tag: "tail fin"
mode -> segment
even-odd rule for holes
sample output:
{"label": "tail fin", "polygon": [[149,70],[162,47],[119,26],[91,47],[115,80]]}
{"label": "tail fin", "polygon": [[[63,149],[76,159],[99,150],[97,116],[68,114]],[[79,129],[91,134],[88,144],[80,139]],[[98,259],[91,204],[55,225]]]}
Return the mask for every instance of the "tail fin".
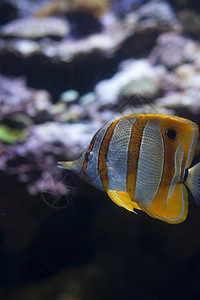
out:
{"label": "tail fin", "polygon": [[200,161],[199,163],[193,166],[192,168],[188,169],[188,177],[185,183],[187,185],[191,192],[193,196],[196,203],[200,206]]}

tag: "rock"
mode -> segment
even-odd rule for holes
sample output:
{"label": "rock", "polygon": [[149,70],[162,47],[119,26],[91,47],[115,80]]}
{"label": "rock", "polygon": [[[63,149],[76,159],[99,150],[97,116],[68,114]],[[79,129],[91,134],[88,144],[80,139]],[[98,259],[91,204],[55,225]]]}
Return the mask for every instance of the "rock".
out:
{"label": "rock", "polygon": [[0,31],[2,36],[9,37],[13,37],[29,39],[39,39],[43,37],[57,37],[61,38],[65,37],[69,34],[70,30],[69,24],[66,20],[50,17],[52,18],[38,18],[28,17],[26,18],[22,18],[14,20],[2,26],[1,27]]}
{"label": "rock", "polygon": [[132,80],[120,90],[119,94],[119,98],[123,98],[127,99],[134,96],[134,95],[139,94],[143,95],[143,96],[148,98],[152,98],[158,93],[159,89],[159,81],[154,78],[148,77],[144,77],[139,79],[134,79]]}
{"label": "rock", "polygon": [[94,92],[90,92],[80,97],[79,102],[81,105],[86,106],[90,105],[91,104],[96,100],[96,96]]}
{"label": "rock", "polygon": [[198,49],[197,44],[191,39],[175,33],[168,32],[163,34],[158,37],[157,44],[153,49],[149,57],[150,57],[150,61],[155,64],[161,64],[165,66],[170,69],[175,67],[183,63],[188,62],[193,62],[196,56],[196,53]]}
{"label": "rock", "polygon": [[200,18],[199,14],[194,11],[188,10],[189,9],[181,11],[178,14],[178,18],[182,24],[183,28],[185,34],[189,35],[189,36],[199,40],[200,28]]}
{"label": "rock", "polygon": [[190,119],[192,119],[192,116],[197,115],[197,117],[200,113],[200,102],[199,89],[188,89],[187,91],[181,92],[172,93],[161,98],[158,98],[155,103],[159,107],[163,107],[165,108],[174,110],[174,111],[176,115],[176,111],[179,112],[183,111],[185,116]]}
{"label": "rock", "polygon": [[61,14],[68,14],[86,12],[96,18],[98,18],[101,16],[108,10],[109,6],[109,0],[72,0],[74,1],[68,0],[52,0],[42,5],[34,15],[37,17],[47,17],[56,15]]}
{"label": "rock", "polygon": [[79,93],[75,90],[68,90],[64,92],[60,95],[60,97],[59,101],[66,103],[70,103],[75,102],[77,101],[79,97]]}
{"label": "rock", "polygon": [[4,119],[0,124],[0,139],[3,143],[12,144],[20,143],[26,140],[29,134],[29,132],[28,127],[32,124],[32,120],[27,116],[22,114],[14,114],[14,115]]}
{"label": "rock", "polygon": [[43,90],[38,91],[27,87],[26,83],[24,78],[18,78],[10,79],[1,75],[0,76],[0,120],[2,120],[9,116],[15,115],[17,113],[21,113],[28,116],[33,119],[39,117],[45,119],[48,113],[48,109],[51,103],[51,98],[48,92]]}
{"label": "rock", "polygon": [[71,26],[71,36],[78,38],[92,34],[101,31],[101,23],[100,18],[108,11],[109,7],[109,0],[72,0],[74,1],[68,0],[50,0],[33,15],[39,17],[46,17],[62,15],[66,17],[69,21]]}
{"label": "rock", "polygon": [[[21,40],[15,40],[14,45],[13,43],[14,49],[17,53],[21,53],[21,55],[25,58],[27,58],[33,55],[40,53],[40,48],[39,44],[35,41],[23,39],[24,40],[20,39]],[[11,42],[10,44],[12,44]]]}
{"label": "rock", "polygon": [[114,12],[120,16],[124,16],[125,15],[131,11],[135,9],[140,5],[146,1],[144,0],[115,0],[111,1],[111,7]]}
{"label": "rock", "polygon": [[[81,148],[85,146],[86,147],[92,136],[102,125],[98,123],[90,124],[88,122],[66,123],[51,122],[47,122],[47,123],[39,125],[34,126],[32,131],[32,135],[29,140],[28,139],[26,143],[23,148],[31,152],[35,153],[41,150],[34,141],[38,141],[48,145],[59,144],[60,146],[60,152],[55,154],[59,154],[65,153],[65,158],[69,159],[70,156],[75,156],[77,151]],[[35,144],[34,148],[31,146]]]}
{"label": "rock", "polygon": [[[11,175],[17,175],[19,182],[25,182],[29,183],[27,187],[28,190],[35,194],[42,191],[41,181],[42,183],[47,173],[50,174],[57,171],[56,168],[57,161],[61,159],[66,160],[72,159],[80,154],[88,145],[92,136],[102,125],[98,122],[93,124],[80,122],[76,123],[67,123],[47,122],[43,124],[32,125],[29,131],[29,136],[20,143],[11,145],[1,144],[1,152],[5,154],[0,159],[0,169]],[[0,129],[0,139],[1,137],[1,127]]]}
{"label": "rock", "polygon": [[120,46],[121,44],[124,40],[125,36],[124,36],[122,31],[118,31],[113,35],[102,33],[98,34],[94,34],[86,38],[81,39],[77,41],[75,41],[67,40],[58,45],[57,50],[57,55],[60,60],[66,62],[70,62],[80,56],[82,57],[84,56],[88,56],[92,54],[97,53],[100,55],[105,56],[112,56]]}
{"label": "rock", "polygon": [[[77,86],[81,94],[86,93],[94,88],[93,87],[100,78],[103,78],[105,73],[112,74],[112,69],[118,64],[114,57],[127,37],[121,29],[111,33],[103,32],[98,34],[94,34],[78,40],[69,39],[65,39],[59,42],[50,40],[31,41],[23,39],[8,39],[0,40],[0,58],[1,72],[5,74],[9,74],[14,76],[18,76],[22,73],[19,71],[23,69],[23,74],[28,77],[30,85],[34,86],[36,85],[48,90],[52,93],[56,101],[61,93],[65,90],[73,88],[77,90]],[[88,69],[92,69],[97,76],[93,76],[93,72],[87,72],[87,76],[85,76],[85,70],[82,65],[87,65]],[[33,68],[39,70],[40,68],[40,79],[37,72],[32,72]],[[133,48],[132,42],[130,47]],[[11,61],[8,65],[7,61]],[[88,86],[92,87],[88,90]],[[55,87],[55,82],[57,82]]]}
{"label": "rock", "polygon": [[164,1],[150,1],[150,2],[141,6],[137,11],[138,18],[138,22],[137,27],[142,29],[143,28],[151,27],[158,28],[165,28],[165,29],[174,27],[178,30],[180,29],[180,25],[172,8],[168,2]]}
{"label": "rock", "polygon": [[81,106],[77,104],[72,104],[67,108],[68,109],[62,112],[56,119],[60,121],[61,122],[74,122],[79,121],[85,119],[87,119],[87,113],[85,109]]}
{"label": "rock", "polygon": [[194,83],[198,81],[194,79],[199,77],[199,70],[196,68],[195,68],[194,64],[181,64],[181,65],[174,69],[174,75],[176,76],[176,80],[178,84],[178,88],[182,90],[189,89],[187,88],[193,87],[195,88],[199,86]]}
{"label": "rock", "polygon": [[[140,21],[136,18],[135,25],[126,28],[126,20],[117,18],[114,14],[109,12],[101,18],[102,27],[100,33],[91,34],[79,39],[71,34],[61,40],[57,41],[47,38],[42,39],[28,40],[24,38],[5,38],[0,41],[0,61],[2,73],[19,76],[21,68],[24,75],[27,76],[30,85],[43,87],[52,93],[55,102],[63,90],[71,89],[75,89],[81,94],[86,93],[94,88],[95,84],[106,76],[107,78],[113,75],[120,61],[132,57],[138,58],[147,56],[151,50],[157,36],[161,29],[161,24],[155,28],[150,28],[150,32],[148,27],[141,31],[137,25]],[[9,30],[9,34],[18,30],[19,36],[23,36],[23,30],[15,29],[19,26],[14,24]],[[33,20],[37,23],[43,20],[46,22],[51,19],[24,18],[18,20]],[[83,65],[94,71],[87,73],[86,77]],[[30,71],[34,68],[40,70],[40,80],[37,72]],[[13,62],[7,65],[6,61]],[[58,82],[54,88],[55,81],[59,81]],[[37,36],[41,33],[35,32]],[[15,68],[11,67],[15,64]],[[94,77],[92,72],[96,74]],[[47,36],[50,33],[46,32]]]}
{"label": "rock", "polygon": [[154,38],[163,32],[169,31],[176,32],[182,32],[182,27],[181,23],[177,20],[176,16],[170,4],[164,1],[152,1],[148,3],[141,6],[141,7],[134,11],[127,13],[124,19],[123,25],[125,33],[127,30],[127,35],[132,35],[136,37],[139,36],[138,40],[141,44],[141,39],[146,39],[150,36],[150,40]]}
{"label": "rock", "polygon": [[165,73],[165,69],[160,66],[155,67],[151,66],[147,60],[129,60],[124,62],[121,66],[120,71],[117,73],[110,79],[100,81],[96,86],[95,91],[97,99],[102,106],[110,104],[115,105],[120,101],[120,98],[125,97],[129,98],[141,93],[145,97],[154,97],[158,94],[159,90],[159,83],[162,77]]}

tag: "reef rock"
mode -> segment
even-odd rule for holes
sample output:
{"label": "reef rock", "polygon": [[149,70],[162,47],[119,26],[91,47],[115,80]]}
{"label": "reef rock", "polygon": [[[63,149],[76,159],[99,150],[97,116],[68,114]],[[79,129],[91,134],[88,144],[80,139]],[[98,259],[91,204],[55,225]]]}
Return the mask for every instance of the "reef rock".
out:
{"label": "reef rock", "polygon": [[70,30],[70,28],[69,24],[66,20],[53,17],[49,18],[38,18],[29,17],[25,18],[22,18],[14,20],[4,25],[0,28],[1,35],[5,37],[13,37],[29,39],[39,39],[43,37],[61,37],[59,38],[65,37],[69,34]]}
{"label": "reef rock", "polygon": [[139,22],[141,27],[143,25],[144,27],[149,26],[169,25],[170,23],[172,24],[176,24],[178,23],[175,15],[172,8],[171,8],[170,4],[165,1],[150,1],[149,3],[145,4],[138,9],[137,13],[139,17]]}
{"label": "reef rock", "polygon": [[125,18],[125,27],[131,29],[131,27],[134,32],[148,31],[153,30],[157,32],[162,32],[168,30],[177,31],[181,31],[182,27],[178,20],[177,19],[175,14],[170,4],[164,1],[150,1],[150,2],[143,5],[135,11],[130,12]]}
{"label": "reef rock", "polygon": [[47,113],[49,106],[51,102],[51,98],[48,92],[44,90],[37,90],[31,89],[26,86],[26,82],[24,78],[20,77],[21,78],[13,78],[13,79],[0,75],[0,121],[7,117],[14,115],[17,113],[21,113],[26,115],[34,119],[40,114],[43,113],[43,117]]}
{"label": "reef rock", "polygon": [[155,97],[159,92],[159,87],[163,77],[165,73],[165,69],[161,66],[157,66],[155,67],[151,66],[147,60],[128,60],[121,64],[119,72],[117,73],[110,79],[100,81],[96,86],[95,91],[98,100],[101,106],[111,105],[109,104],[115,105],[123,98],[129,98],[133,97],[138,94],[142,94],[143,97]]}
{"label": "reef rock", "polygon": [[181,11],[178,14],[178,18],[181,23],[183,27],[184,33],[194,38],[199,40],[200,28],[200,18],[199,13],[196,12],[188,9]]}
{"label": "reef rock", "polygon": [[102,15],[108,10],[109,6],[109,0],[72,0],[74,1],[68,0],[52,0],[42,5],[34,15],[37,17],[46,17],[53,16],[59,14],[70,14],[79,12],[86,12],[90,14],[96,18],[98,18]]}
{"label": "reef rock", "polygon": [[19,182],[25,182],[29,183],[28,188],[31,193],[34,194],[41,192],[43,187],[40,185],[45,177],[45,174],[51,174],[52,172],[56,172],[56,165],[58,160],[62,159],[64,160],[76,158],[87,146],[92,136],[101,125],[99,122],[92,125],[90,124],[80,122],[73,124],[67,123],[47,122],[43,124],[33,125],[29,128],[30,133],[28,138],[23,142],[12,145],[8,145],[1,143],[1,152],[5,154],[0,158],[0,169],[11,175],[17,175]]}
{"label": "reef rock", "polygon": [[158,37],[157,44],[153,49],[150,55],[150,61],[155,64],[161,64],[165,66],[170,69],[175,67],[183,63],[188,62],[193,62],[196,56],[196,53],[198,49],[197,44],[191,39],[175,33],[170,32],[162,34]]}
{"label": "reef rock", "polygon": [[[183,113],[186,117],[190,119],[194,119],[194,115],[197,115],[197,118],[200,113],[200,91],[199,89],[193,90],[195,89],[189,89],[182,92],[175,92],[167,95],[161,98],[158,98],[155,103],[158,108],[158,109],[162,107],[176,111],[179,113]],[[198,119],[195,121],[197,122],[200,120]]]}

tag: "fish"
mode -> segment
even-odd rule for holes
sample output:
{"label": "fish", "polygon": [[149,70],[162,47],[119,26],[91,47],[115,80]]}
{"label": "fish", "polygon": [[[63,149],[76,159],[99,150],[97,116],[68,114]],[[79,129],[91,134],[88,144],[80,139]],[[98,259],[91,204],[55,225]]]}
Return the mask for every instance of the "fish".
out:
{"label": "fish", "polygon": [[197,124],[187,119],[176,116],[170,116],[154,114],[136,114],[122,117],[100,128],[94,135],[89,145],[82,154],[79,159],[72,161],[62,161],[58,162],[58,167],[64,169],[70,170],[96,188],[106,192],[113,202],[129,211],[136,213],[135,209],[143,211],[152,217],[171,224],[177,224],[182,222],[186,219],[188,212],[188,189],[189,189],[196,203],[200,206],[200,162],[191,167],[194,156],[199,134],[199,128]]}

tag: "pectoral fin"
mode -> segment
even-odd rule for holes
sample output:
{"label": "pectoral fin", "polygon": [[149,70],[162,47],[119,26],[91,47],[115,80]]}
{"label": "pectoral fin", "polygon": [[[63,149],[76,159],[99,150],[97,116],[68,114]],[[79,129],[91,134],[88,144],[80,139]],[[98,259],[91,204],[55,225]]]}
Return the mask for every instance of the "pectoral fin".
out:
{"label": "pectoral fin", "polygon": [[136,202],[132,201],[128,193],[119,191],[112,190],[108,190],[107,193],[108,195],[112,200],[115,203],[119,206],[121,206],[128,210],[135,213],[134,208],[139,209],[140,209]]}
{"label": "pectoral fin", "polygon": [[173,191],[170,195],[170,197],[163,196],[165,197],[162,198],[159,194],[159,196],[155,198],[151,205],[147,205],[143,206],[141,204],[141,209],[151,216],[152,217],[157,218],[161,220],[169,223],[176,224],[183,222],[186,219],[188,211],[188,195],[187,190],[184,184],[176,184]]}
{"label": "pectoral fin", "polygon": [[200,163],[198,163],[188,170],[188,177],[185,183],[187,185],[191,192],[194,198],[195,202],[199,205],[200,205]]}

